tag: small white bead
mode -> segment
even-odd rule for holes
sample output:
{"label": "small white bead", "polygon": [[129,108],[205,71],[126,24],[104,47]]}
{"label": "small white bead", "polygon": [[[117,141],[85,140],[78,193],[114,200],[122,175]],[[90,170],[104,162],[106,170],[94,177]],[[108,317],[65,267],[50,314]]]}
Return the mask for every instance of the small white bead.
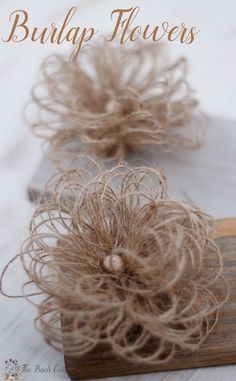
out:
{"label": "small white bead", "polygon": [[104,262],[103,260],[103,265],[106,270],[112,272],[117,273],[121,273],[123,270],[123,263],[122,259],[119,255],[115,254],[111,254],[111,255],[105,257]]}

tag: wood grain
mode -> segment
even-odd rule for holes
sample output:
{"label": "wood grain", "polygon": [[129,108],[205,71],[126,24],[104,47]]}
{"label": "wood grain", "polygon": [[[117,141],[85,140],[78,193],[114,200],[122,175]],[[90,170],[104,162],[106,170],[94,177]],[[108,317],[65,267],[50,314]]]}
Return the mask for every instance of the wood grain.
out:
{"label": "wood grain", "polygon": [[219,219],[216,221],[217,227],[216,238],[229,237],[236,237],[236,218],[227,218],[223,219]]}
{"label": "wood grain", "polygon": [[231,364],[236,363],[236,261],[236,219],[217,220],[218,231],[216,240],[221,249],[224,263],[224,275],[230,286],[230,294],[229,298],[220,311],[219,320],[215,329],[197,352],[191,353],[179,353],[171,362],[161,365],[136,365],[128,363],[122,359],[115,356],[110,352],[109,348],[103,347],[98,347],[87,355],[80,358],[65,357],[66,370],[72,380],[82,380],[93,379],[117,376],[122,376],[146,373],[168,370],[173,370],[189,368],[194,368],[207,366]]}

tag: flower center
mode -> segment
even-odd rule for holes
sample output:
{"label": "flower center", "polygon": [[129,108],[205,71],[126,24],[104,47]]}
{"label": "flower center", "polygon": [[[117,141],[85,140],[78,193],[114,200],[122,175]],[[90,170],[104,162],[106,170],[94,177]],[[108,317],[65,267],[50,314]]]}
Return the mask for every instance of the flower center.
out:
{"label": "flower center", "polygon": [[113,273],[120,273],[122,272],[124,268],[124,264],[121,257],[119,255],[115,254],[110,254],[112,255],[109,255],[104,258],[103,265],[105,269],[106,270]]}

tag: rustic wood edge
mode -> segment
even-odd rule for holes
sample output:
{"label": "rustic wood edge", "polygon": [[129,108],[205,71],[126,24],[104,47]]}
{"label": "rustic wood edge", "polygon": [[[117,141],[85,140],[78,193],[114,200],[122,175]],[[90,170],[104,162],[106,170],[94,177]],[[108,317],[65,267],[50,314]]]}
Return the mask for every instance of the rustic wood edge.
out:
{"label": "rustic wood edge", "polygon": [[215,238],[232,237],[236,237],[236,218],[233,217],[231,218],[217,219],[216,222],[216,234]]}

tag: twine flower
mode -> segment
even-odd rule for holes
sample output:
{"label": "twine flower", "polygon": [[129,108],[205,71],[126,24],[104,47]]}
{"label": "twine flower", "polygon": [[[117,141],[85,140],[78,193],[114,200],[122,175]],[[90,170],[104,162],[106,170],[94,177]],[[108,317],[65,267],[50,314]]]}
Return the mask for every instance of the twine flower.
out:
{"label": "twine flower", "polygon": [[[83,355],[100,345],[108,346],[114,354],[134,363],[162,363],[170,360],[175,353],[181,350],[196,350],[214,327],[222,300],[217,301],[216,292],[221,270],[221,255],[218,247],[212,239],[214,235],[214,228],[211,218],[198,209],[173,200],[168,196],[166,180],[161,170],[143,167],[129,169],[126,165],[120,165],[107,171],[102,171],[96,167],[97,174],[79,169],[69,169],[54,177],[48,184],[44,199],[32,218],[29,238],[25,243],[20,255],[25,269],[32,283],[37,286],[42,295],[38,304],[37,326],[42,332],[46,341],[58,349],[63,340],[64,350],[68,355],[77,356]],[[62,332],[60,325],[61,317],[64,322]]]}
{"label": "twine flower", "polygon": [[35,87],[33,94],[33,104],[37,106],[37,118],[31,121],[34,132],[49,144],[52,158],[57,161],[64,159],[74,159],[82,153],[93,154],[106,159],[123,160],[127,154],[151,147],[155,149],[174,150],[181,148],[196,148],[200,146],[201,136],[196,109],[197,103],[186,81],[186,74],[187,64],[184,58],[179,59],[174,64],[170,64],[160,44],[138,43],[133,46],[122,46],[114,44],[102,43],[98,41],[95,45],[91,45],[84,49],[78,58],[68,64],[68,59],[61,56],[54,56],[47,58],[42,67],[42,82]]}

